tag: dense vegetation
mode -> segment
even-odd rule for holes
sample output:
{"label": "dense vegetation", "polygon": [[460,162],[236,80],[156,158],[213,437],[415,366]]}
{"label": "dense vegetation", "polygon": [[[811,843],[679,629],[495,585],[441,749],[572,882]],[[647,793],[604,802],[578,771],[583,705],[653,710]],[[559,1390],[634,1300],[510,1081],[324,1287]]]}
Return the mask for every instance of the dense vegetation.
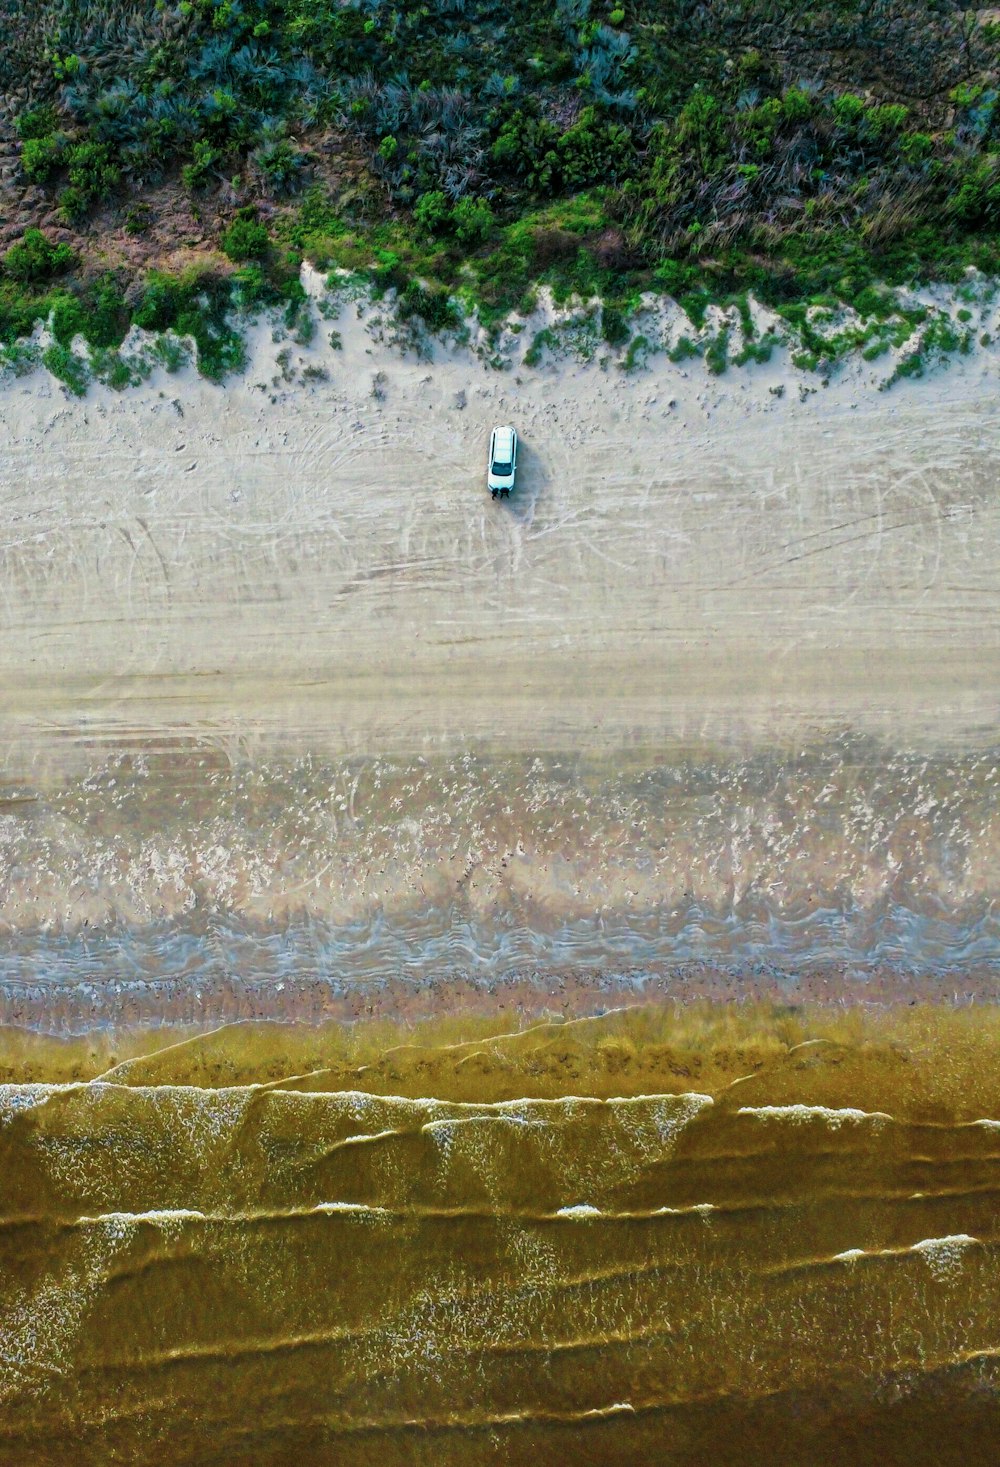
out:
{"label": "dense vegetation", "polygon": [[971,263],[991,274],[1000,269],[1000,24],[947,0],[837,0],[806,7],[779,0],[311,0],[0,0],[0,146],[7,221],[0,288],[0,338],[10,343],[52,312],[57,348],[81,331],[96,350],[114,351],[131,323],[195,336],[203,369],[219,376],[241,362],[241,345],[226,319],[230,305],[284,300],[294,311],[300,258],[371,272],[376,288],[390,286],[433,326],[448,323],[456,294],[489,321],[516,307],[537,282],[608,301],[611,326],[644,289],[676,295],[697,321],[707,302],[753,293],[793,315],[810,301],[851,303],[863,319],[887,311],[880,283],[956,277]]}

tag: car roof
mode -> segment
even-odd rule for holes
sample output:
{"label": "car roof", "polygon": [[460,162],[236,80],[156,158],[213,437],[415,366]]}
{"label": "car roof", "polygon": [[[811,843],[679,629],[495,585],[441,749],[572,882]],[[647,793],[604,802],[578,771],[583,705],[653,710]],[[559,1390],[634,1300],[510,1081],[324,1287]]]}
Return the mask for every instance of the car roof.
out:
{"label": "car roof", "polygon": [[509,425],[495,428],[493,432],[494,441],[496,448],[507,447],[511,446],[515,437],[515,430]]}

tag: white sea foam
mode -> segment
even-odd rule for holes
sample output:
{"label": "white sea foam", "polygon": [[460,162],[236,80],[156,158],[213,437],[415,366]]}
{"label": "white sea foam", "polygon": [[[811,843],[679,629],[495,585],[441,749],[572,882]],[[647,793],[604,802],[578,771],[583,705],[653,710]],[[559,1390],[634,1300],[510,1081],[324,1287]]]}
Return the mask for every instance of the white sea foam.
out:
{"label": "white sea foam", "polygon": [[566,1206],[558,1209],[555,1215],[560,1218],[577,1219],[583,1219],[599,1217],[602,1215],[600,1209],[588,1204],[577,1204],[570,1206]]}
{"label": "white sea foam", "polygon": [[327,1214],[357,1214],[373,1216],[392,1216],[391,1212],[387,1209],[380,1206],[342,1201],[320,1202],[312,1209],[315,1213]]}
{"label": "white sea foam", "polygon": [[82,1226],[125,1224],[129,1226],[144,1223],[159,1225],[188,1221],[207,1221],[209,1216],[200,1210],[181,1208],[168,1208],[135,1212],[113,1211],[92,1216],[82,1215],[76,1220]]}
{"label": "white sea foam", "polygon": [[769,1119],[778,1119],[798,1123],[814,1120],[821,1120],[834,1129],[845,1123],[856,1124],[865,1121],[883,1123],[893,1120],[889,1114],[882,1112],[869,1112],[854,1108],[835,1108],[795,1104],[785,1105],[744,1106],[739,1109],[737,1114]]}
{"label": "white sea foam", "polygon": [[964,1255],[969,1248],[978,1245],[979,1240],[967,1234],[956,1234],[936,1238],[924,1239],[913,1245],[910,1251],[922,1256],[928,1265],[933,1276],[940,1282],[954,1281],[963,1269],[965,1260]]}

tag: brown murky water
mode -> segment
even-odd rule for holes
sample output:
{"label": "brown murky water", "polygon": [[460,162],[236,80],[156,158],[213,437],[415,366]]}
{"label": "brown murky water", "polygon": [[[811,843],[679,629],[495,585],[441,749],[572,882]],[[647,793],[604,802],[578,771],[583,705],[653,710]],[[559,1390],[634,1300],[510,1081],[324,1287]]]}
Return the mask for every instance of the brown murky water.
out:
{"label": "brown murky water", "polygon": [[380,1027],[235,1026],[207,1036],[147,1032],[56,1041],[10,1031],[0,1047],[0,1459],[6,1464],[461,1463],[984,1462],[985,1433],[994,1429],[1000,1326],[1000,1020],[996,1013],[917,1008],[893,1015],[698,1008],[637,1009],[504,1035],[496,1022],[453,1019],[407,1034]]}

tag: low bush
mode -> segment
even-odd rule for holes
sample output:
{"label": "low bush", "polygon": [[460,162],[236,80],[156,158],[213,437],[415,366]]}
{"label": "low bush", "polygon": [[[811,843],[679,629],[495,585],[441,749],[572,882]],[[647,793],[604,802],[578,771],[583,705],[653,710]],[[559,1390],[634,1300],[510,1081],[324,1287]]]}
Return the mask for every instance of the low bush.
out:
{"label": "low bush", "polygon": [[72,248],[66,243],[55,243],[39,229],[31,228],[26,231],[20,242],[11,247],[3,256],[3,270],[11,279],[24,282],[40,282],[64,274],[73,267],[76,257]]}
{"label": "low bush", "polygon": [[223,250],[228,257],[235,262],[243,262],[263,259],[268,253],[271,243],[267,229],[252,210],[241,210],[223,233],[221,242]]}
{"label": "low bush", "polygon": [[42,360],[43,364],[50,373],[65,385],[74,396],[82,396],[86,393],[90,378],[90,373],[86,362],[76,355],[65,345],[55,342],[43,353]]}
{"label": "low bush", "polygon": [[630,340],[631,332],[623,312],[612,305],[605,304],[602,310],[601,333],[603,338],[611,347],[619,347],[624,345]]}
{"label": "low bush", "polygon": [[21,165],[27,178],[34,183],[47,183],[58,173],[63,164],[65,152],[65,139],[62,135],[28,138],[23,144],[21,154]]}
{"label": "low bush", "polygon": [[412,279],[399,297],[397,309],[401,319],[406,320],[419,316],[431,332],[438,333],[458,330],[461,324],[461,316],[446,291],[429,289]]}

